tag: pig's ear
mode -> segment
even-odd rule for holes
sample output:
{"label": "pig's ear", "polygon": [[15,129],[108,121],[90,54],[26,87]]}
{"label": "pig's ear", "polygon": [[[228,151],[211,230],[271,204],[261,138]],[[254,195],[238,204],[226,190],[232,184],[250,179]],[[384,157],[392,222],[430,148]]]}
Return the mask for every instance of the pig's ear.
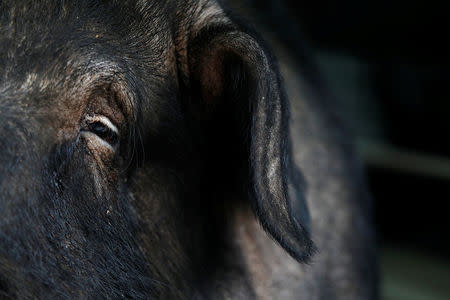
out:
{"label": "pig's ear", "polygon": [[[309,227],[309,217],[303,192],[291,158],[289,127],[289,103],[286,96],[275,59],[269,50],[255,34],[231,20],[214,1],[189,12],[185,21],[181,23],[188,31],[178,30],[185,35],[179,35],[178,41],[186,47],[180,47],[180,68],[189,92],[193,94],[196,110],[206,114],[211,112],[218,116],[221,110],[227,117],[219,119],[231,124],[225,125],[237,133],[238,138],[237,143],[244,154],[244,163],[248,164],[248,175],[250,202],[254,212],[265,230],[294,258],[303,262],[308,260],[314,251],[314,246],[310,238]],[[294,212],[294,208],[303,208],[300,213]]]}

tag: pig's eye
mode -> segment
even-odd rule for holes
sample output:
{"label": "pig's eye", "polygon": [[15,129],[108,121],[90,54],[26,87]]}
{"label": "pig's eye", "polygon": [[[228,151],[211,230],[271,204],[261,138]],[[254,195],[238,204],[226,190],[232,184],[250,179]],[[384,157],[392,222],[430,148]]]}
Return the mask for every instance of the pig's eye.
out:
{"label": "pig's eye", "polygon": [[83,130],[88,131],[93,133],[113,147],[117,144],[119,140],[119,136],[117,127],[107,118],[103,116],[97,116],[93,117],[89,117],[87,120],[87,127]]}
{"label": "pig's eye", "polygon": [[90,131],[94,133],[107,142],[111,145],[113,146],[117,143],[118,139],[118,136],[116,132],[115,132],[110,128],[106,125],[98,121],[92,123],[88,125]]}

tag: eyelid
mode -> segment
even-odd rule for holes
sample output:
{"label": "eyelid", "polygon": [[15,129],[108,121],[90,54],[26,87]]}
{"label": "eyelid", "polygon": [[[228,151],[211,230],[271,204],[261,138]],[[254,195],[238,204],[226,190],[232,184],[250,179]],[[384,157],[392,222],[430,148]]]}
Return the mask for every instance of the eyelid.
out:
{"label": "eyelid", "polygon": [[82,136],[86,138],[94,147],[98,147],[100,146],[103,148],[107,147],[106,148],[113,152],[115,151],[115,147],[113,146],[109,143],[101,138],[97,135],[96,134],[89,131],[84,131],[83,133],[82,131]]}
{"label": "eyelid", "polygon": [[119,131],[117,127],[110,121],[110,119],[104,116],[98,115],[94,115],[96,116],[87,116],[86,119],[89,123],[98,122],[100,122],[104,124],[105,125],[116,134],[119,135]]}

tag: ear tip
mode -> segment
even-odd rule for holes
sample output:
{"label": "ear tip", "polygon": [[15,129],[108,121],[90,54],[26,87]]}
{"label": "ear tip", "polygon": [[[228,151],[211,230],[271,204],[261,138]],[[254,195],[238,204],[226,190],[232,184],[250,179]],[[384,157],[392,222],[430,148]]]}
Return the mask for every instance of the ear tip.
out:
{"label": "ear tip", "polygon": [[289,238],[288,242],[284,241],[284,243],[280,245],[285,249],[288,254],[296,260],[301,263],[306,264],[310,263],[313,257],[317,251],[317,249],[313,241],[306,235],[299,234],[299,236]]}
{"label": "ear tip", "polygon": [[298,243],[292,244],[282,245],[283,247],[289,255],[300,263],[305,264],[309,264],[312,260],[313,256],[318,252],[317,248],[314,243],[311,239],[307,237],[303,237],[302,239],[301,237],[301,245],[296,244]]}
{"label": "ear tip", "polygon": [[317,248],[314,243],[310,237],[309,232],[302,226],[298,224],[288,222],[282,225],[280,223],[277,227],[273,227],[266,223],[262,223],[263,228],[267,231],[284,250],[293,258],[300,263],[307,264],[311,262],[312,258],[315,254],[317,252]]}

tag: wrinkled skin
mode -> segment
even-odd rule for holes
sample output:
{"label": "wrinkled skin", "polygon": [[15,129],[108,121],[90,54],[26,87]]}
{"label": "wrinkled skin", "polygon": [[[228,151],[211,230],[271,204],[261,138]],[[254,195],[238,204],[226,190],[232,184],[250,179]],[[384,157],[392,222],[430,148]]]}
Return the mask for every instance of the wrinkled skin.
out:
{"label": "wrinkled skin", "polygon": [[[0,1],[0,255],[0,298],[51,298],[270,299],[370,299],[374,294],[371,234],[366,218],[365,199],[355,162],[329,128],[320,110],[309,102],[294,102],[289,124],[289,105],[275,59],[258,35],[228,14],[214,1],[65,1]],[[307,264],[316,250],[313,239],[319,248],[317,263]],[[296,83],[287,91],[296,99]]]}

